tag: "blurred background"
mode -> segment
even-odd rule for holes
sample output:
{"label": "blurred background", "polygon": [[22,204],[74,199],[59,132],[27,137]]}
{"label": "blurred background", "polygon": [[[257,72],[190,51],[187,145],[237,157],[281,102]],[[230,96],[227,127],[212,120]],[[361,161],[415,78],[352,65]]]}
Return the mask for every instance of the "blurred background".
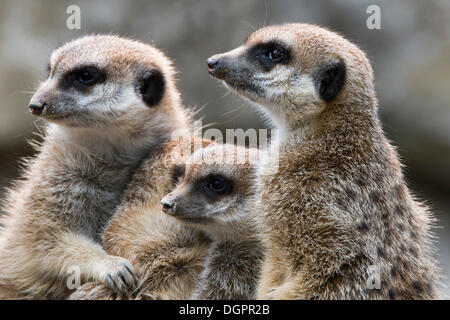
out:
{"label": "blurred background", "polygon": [[[440,262],[445,277],[444,282],[449,285],[450,266],[450,0],[399,1],[319,0],[254,0],[214,1],[210,0],[156,1],[95,0],[90,1],[32,0],[0,0],[0,193],[18,176],[18,159],[34,152],[26,143],[40,127],[29,114],[27,104],[33,90],[45,76],[45,67],[52,51],[68,40],[90,33],[113,33],[154,43],[173,58],[178,69],[179,86],[187,106],[198,109],[197,118],[204,117],[203,124],[213,123],[215,128],[266,128],[265,124],[247,104],[225,90],[220,83],[210,78],[206,71],[205,59],[215,53],[223,52],[240,45],[249,33],[264,25],[286,22],[306,22],[322,25],[340,32],[363,49],[373,63],[382,119],[388,136],[398,148],[403,160],[408,184],[419,198],[425,200],[432,208],[439,220],[435,230]],[[74,4],[81,8],[81,30],[70,30],[66,27],[67,7]],[[370,14],[365,12],[369,5],[378,5],[381,10],[381,29],[369,30],[365,23]]]}

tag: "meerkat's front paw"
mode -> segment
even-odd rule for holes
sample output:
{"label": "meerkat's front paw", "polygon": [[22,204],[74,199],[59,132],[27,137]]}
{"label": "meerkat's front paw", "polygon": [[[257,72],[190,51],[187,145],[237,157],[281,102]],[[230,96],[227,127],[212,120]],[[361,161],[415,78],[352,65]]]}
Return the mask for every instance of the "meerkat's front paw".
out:
{"label": "meerkat's front paw", "polygon": [[115,292],[119,292],[127,290],[134,288],[137,282],[133,267],[129,261],[123,258],[115,256],[109,256],[100,263],[101,265],[96,266],[97,270],[99,270],[99,280],[108,286],[112,290]]}

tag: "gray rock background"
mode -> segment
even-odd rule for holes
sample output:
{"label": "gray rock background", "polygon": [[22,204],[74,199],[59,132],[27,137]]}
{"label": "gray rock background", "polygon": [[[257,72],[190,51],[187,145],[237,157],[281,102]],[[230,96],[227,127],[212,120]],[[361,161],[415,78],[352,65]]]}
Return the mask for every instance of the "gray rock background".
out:
{"label": "gray rock background", "polygon": [[[295,21],[314,23],[339,31],[366,51],[373,64],[384,126],[388,136],[397,147],[406,165],[405,172],[409,184],[419,198],[426,200],[439,219],[436,230],[440,261],[447,284],[450,267],[450,197],[450,2],[445,0],[401,1],[342,1],[256,0],[214,1],[208,0],[162,1],[140,1],[98,0],[94,1],[20,0],[0,0],[0,187],[8,186],[18,175],[18,158],[32,154],[32,149],[26,145],[26,139],[32,138],[40,124],[33,120],[26,107],[31,93],[45,74],[45,67],[52,50],[66,41],[85,34],[98,33],[113,33],[152,42],[173,58],[179,71],[178,79],[185,103],[192,108],[204,107],[196,116],[204,117],[203,124],[212,123],[218,128],[265,128],[264,124],[246,103],[232,95],[227,95],[225,89],[206,74],[205,59],[212,54],[228,50],[241,44],[244,38],[255,29],[267,24]],[[81,7],[81,30],[67,30],[66,25],[66,7],[75,3]],[[381,30],[369,30],[366,26],[367,6],[376,3],[381,9]]]}

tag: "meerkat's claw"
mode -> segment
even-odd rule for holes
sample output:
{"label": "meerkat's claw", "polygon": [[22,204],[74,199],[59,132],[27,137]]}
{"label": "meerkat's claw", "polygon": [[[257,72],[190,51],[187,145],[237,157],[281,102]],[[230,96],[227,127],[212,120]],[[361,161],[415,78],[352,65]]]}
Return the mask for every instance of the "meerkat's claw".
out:
{"label": "meerkat's claw", "polygon": [[143,294],[136,297],[135,299],[138,300],[163,300],[163,299],[160,295],[156,294],[147,293],[143,293]]}
{"label": "meerkat's claw", "polygon": [[135,287],[137,282],[134,270],[130,263],[127,260],[120,257],[110,256],[110,261],[106,262],[105,270],[101,273],[101,281],[105,283],[112,291],[117,292],[121,292],[129,290]]}

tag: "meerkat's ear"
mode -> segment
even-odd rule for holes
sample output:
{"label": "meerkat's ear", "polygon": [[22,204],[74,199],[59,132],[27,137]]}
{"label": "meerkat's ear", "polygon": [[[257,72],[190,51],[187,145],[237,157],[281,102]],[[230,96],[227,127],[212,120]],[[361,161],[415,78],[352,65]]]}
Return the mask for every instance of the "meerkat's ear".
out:
{"label": "meerkat's ear", "polygon": [[335,99],[342,89],[345,81],[346,75],[346,68],[344,63],[340,61],[334,61],[320,67],[317,71],[314,77],[314,83],[317,91],[321,99],[328,101]]}
{"label": "meerkat's ear", "polygon": [[156,106],[161,100],[163,96],[165,88],[165,80],[163,75],[160,71],[156,69],[144,71],[139,77],[137,87],[138,91],[141,95],[144,102],[148,107]]}

